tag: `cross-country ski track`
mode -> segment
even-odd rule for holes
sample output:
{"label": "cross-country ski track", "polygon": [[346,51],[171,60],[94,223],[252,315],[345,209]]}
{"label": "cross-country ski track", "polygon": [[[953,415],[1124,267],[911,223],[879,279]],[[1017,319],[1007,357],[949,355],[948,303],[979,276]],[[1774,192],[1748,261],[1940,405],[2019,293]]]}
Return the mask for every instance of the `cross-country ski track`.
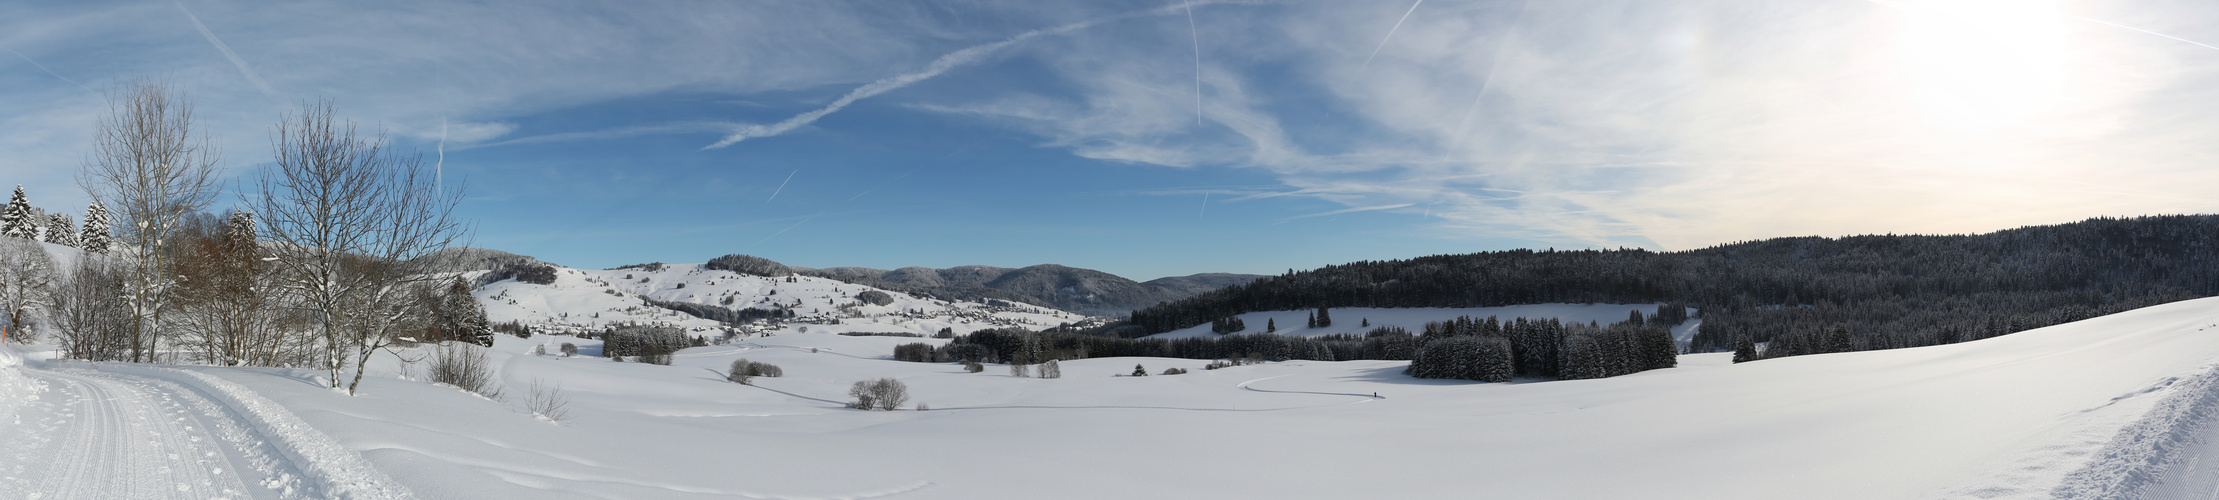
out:
{"label": "cross-country ski track", "polygon": [[374,480],[347,485],[317,478],[334,475],[302,460],[310,446],[302,446],[305,429],[287,429],[290,439],[272,439],[270,415],[254,415],[259,398],[251,394],[213,394],[207,382],[182,371],[139,366],[103,367],[80,363],[57,362],[45,369],[21,367],[15,383],[24,397],[0,416],[0,446],[0,498],[44,499],[188,499],[389,498],[409,496],[373,471],[355,471]]}

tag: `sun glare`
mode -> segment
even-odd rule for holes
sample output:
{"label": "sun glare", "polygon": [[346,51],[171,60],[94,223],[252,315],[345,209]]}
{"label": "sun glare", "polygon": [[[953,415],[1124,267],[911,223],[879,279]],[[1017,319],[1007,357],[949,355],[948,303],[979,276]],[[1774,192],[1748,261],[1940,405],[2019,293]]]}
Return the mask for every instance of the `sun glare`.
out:
{"label": "sun glare", "polygon": [[2064,103],[2070,54],[2066,18],[2058,14],[2056,2],[2045,0],[1927,0],[1889,3],[1901,16],[1902,23],[1895,40],[1895,51],[1908,75],[1922,110],[1939,125],[1978,129],[2009,125],[2058,111]]}

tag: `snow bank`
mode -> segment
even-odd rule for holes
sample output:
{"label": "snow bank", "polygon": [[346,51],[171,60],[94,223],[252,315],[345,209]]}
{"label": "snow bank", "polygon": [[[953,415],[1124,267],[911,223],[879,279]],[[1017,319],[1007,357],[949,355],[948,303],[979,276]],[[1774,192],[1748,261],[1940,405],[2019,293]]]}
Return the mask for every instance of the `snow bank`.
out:
{"label": "snow bank", "polygon": [[238,414],[265,436],[321,490],[324,497],[360,500],[406,499],[415,498],[412,492],[387,476],[358,454],[313,428],[286,409],[242,386],[194,371],[143,366],[110,364],[101,366],[102,370],[171,380],[200,390]]}

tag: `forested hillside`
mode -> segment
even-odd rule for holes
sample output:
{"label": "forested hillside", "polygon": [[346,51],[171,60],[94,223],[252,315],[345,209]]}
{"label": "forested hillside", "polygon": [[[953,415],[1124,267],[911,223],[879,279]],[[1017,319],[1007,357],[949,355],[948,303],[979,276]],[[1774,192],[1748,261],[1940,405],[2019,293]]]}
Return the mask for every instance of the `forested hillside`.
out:
{"label": "forested hillside", "polygon": [[1873,235],[1838,238],[1798,237],[1736,243],[1679,252],[1655,252],[1637,249],[1554,251],[1521,250],[1360,262],[1286,274],[1133,311],[1131,322],[1155,333],[1197,325],[1242,312],[1327,307],[1478,307],[1557,302],[1681,303],[1698,308],[1704,321],[1690,348],[1698,351],[1729,350],[1745,344],[1770,342],[1765,357],[1945,344],[1985,338],[2219,292],[2219,268],[2212,253],[2219,248],[2219,215],[2098,218],[2062,225],[2028,227],[1977,235]]}

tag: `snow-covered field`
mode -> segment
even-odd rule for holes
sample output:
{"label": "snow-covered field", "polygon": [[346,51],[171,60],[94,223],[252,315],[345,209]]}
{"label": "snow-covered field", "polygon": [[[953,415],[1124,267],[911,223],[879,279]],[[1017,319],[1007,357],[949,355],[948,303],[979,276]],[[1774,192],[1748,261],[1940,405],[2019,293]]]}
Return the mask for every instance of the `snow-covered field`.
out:
{"label": "snow-covered field", "polygon": [[[2219,299],[2204,298],[1965,344],[1729,364],[1721,353],[1683,356],[1681,367],[1606,379],[1488,384],[1410,379],[1397,361],[1290,362],[1204,370],[1196,359],[1112,358],[1065,362],[1061,379],[1012,378],[1001,365],[973,375],[955,366],[887,360],[892,346],[920,339],[792,333],[681,352],[673,367],[527,354],[536,345],[571,341],[590,354],[599,346],[567,337],[501,338],[493,353],[510,398],[498,401],[403,377],[401,363],[387,356],[356,398],[323,389],[309,370],[104,365],[92,372],[64,362],[0,369],[0,395],[36,394],[11,407],[0,399],[0,433],[12,446],[0,454],[1,494],[47,489],[48,498],[117,492],[186,498],[232,486],[223,475],[194,470],[169,450],[214,451],[251,497],[278,497],[286,484],[312,493],[385,491],[319,475],[347,453],[301,453],[320,442],[357,453],[393,484],[421,498],[2043,498],[2062,492],[2094,498],[2124,491],[2178,491],[2214,469],[2195,465],[2164,471],[2161,464],[2219,462],[2199,439],[2219,397]],[[864,412],[841,407],[849,383],[878,376],[900,378],[930,411]],[[573,418],[558,424],[524,412],[518,400],[533,382],[560,387],[571,399]],[[781,365],[787,374],[744,387],[715,374],[739,357]],[[68,440],[87,425],[121,425],[115,435],[82,447],[17,448],[15,439]],[[69,411],[91,400],[74,383],[137,393],[146,403]],[[116,481],[55,482],[64,464],[104,477],[150,478],[144,487]],[[169,493],[165,474],[208,478],[202,489]],[[1189,375],[1126,377],[1138,363],[1153,373],[1181,366]],[[90,449],[80,461],[28,450]],[[257,399],[283,411],[248,412],[239,399]],[[86,418],[102,411],[122,412],[118,418]]]}
{"label": "snow-covered field", "polygon": [[[896,332],[930,334],[947,327],[958,333],[1010,325],[1035,330],[1086,320],[1083,315],[1025,304],[1009,304],[998,307],[978,303],[935,300],[822,278],[795,276],[793,281],[707,269],[701,264],[672,264],[655,271],[640,269],[590,270],[556,267],[556,279],[550,286],[506,280],[488,284],[475,292],[493,322],[513,321],[554,327],[547,331],[598,331],[605,325],[631,323],[660,323],[710,332],[720,323],[644,304],[641,296],[659,301],[692,303],[734,309],[783,307],[795,311],[801,318],[767,330],[770,334],[806,331],[817,333],[856,332]],[[881,291],[894,300],[888,305],[859,304],[855,296],[866,291]]]}

